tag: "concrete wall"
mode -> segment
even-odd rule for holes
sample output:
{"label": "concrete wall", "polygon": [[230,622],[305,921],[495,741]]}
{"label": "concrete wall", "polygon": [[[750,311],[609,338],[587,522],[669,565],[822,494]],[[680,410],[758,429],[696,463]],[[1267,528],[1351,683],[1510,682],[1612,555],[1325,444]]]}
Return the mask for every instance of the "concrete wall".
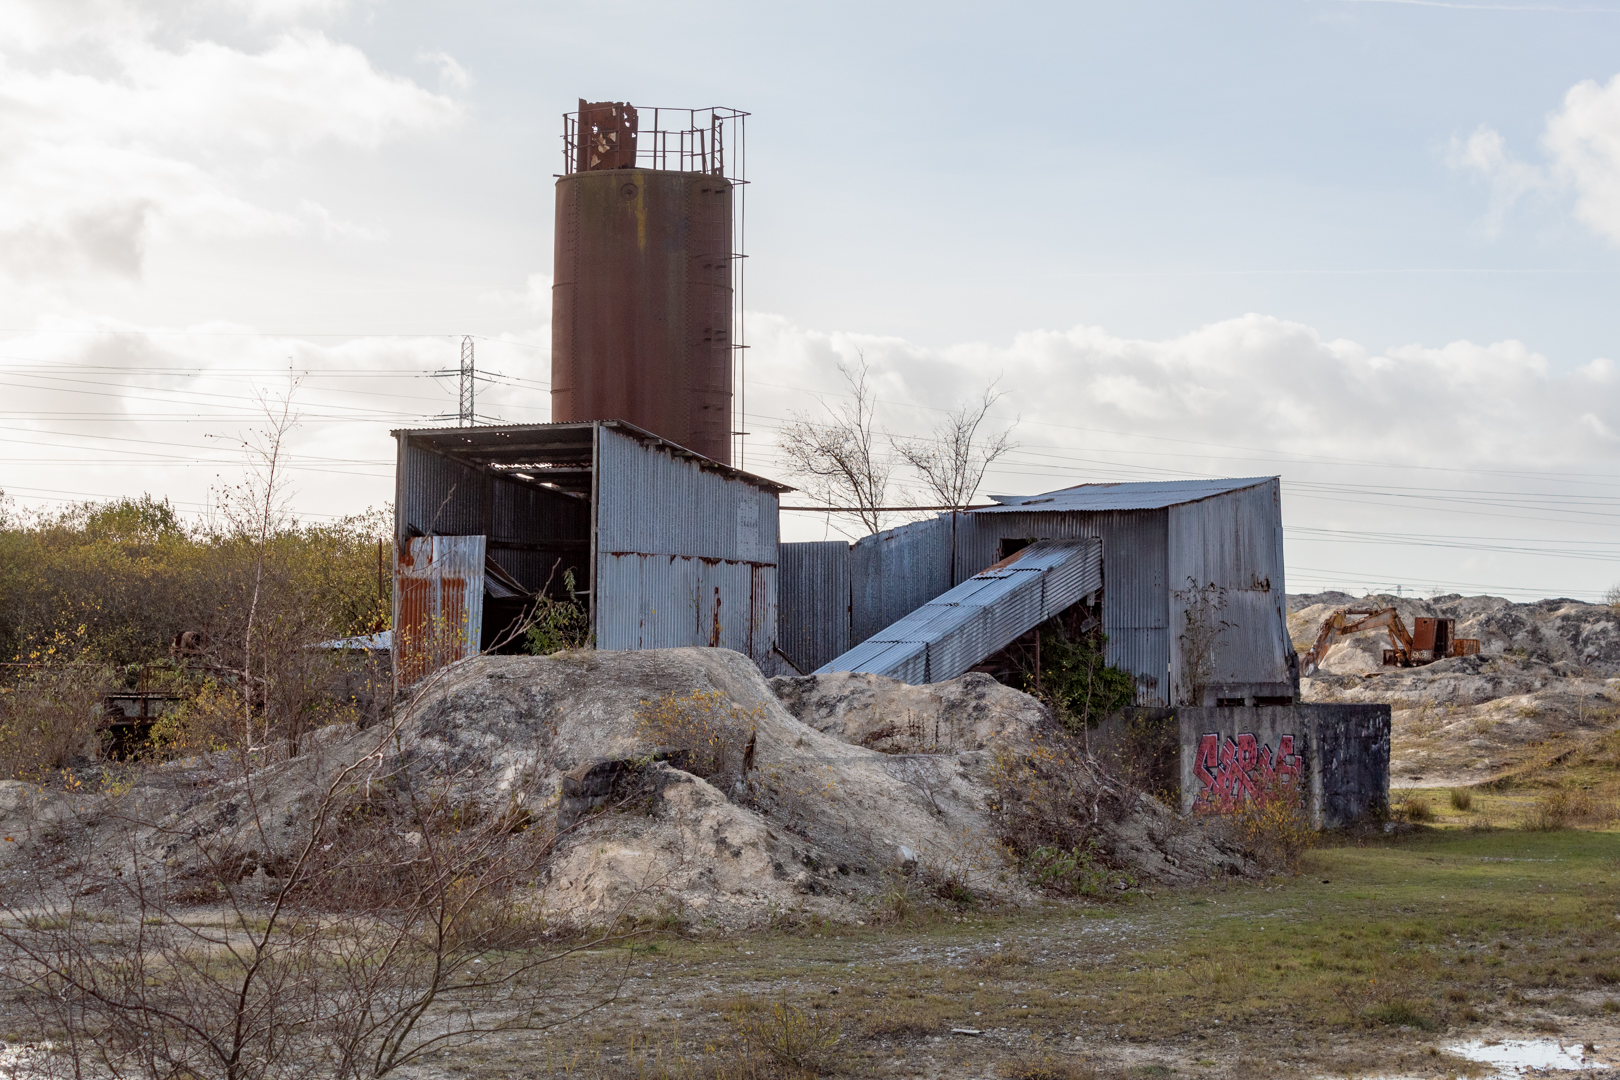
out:
{"label": "concrete wall", "polygon": [[1228,813],[1273,784],[1304,790],[1314,823],[1328,829],[1388,811],[1391,707],[1384,705],[1303,704],[1272,707],[1183,707],[1176,710],[1180,729],[1181,801],[1184,812]]}

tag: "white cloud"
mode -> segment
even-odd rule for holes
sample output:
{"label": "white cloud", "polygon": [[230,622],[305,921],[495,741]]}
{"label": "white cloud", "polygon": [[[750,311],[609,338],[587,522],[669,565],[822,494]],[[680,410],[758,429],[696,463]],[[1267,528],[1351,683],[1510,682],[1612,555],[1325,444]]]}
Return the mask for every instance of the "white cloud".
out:
{"label": "white cloud", "polygon": [[1484,223],[1487,234],[1498,235],[1506,216],[1521,197],[1532,192],[1573,192],[1575,217],[1611,243],[1620,244],[1620,74],[1603,84],[1590,79],[1573,86],[1565,95],[1560,109],[1548,118],[1541,141],[1547,156],[1546,165],[1533,165],[1512,156],[1501,133],[1483,125],[1465,140],[1454,138],[1449,145],[1447,159],[1452,168],[1478,173],[1490,182],[1491,196]]}
{"label": "white cloud", "polygon": [[1574,187],[1576,194],[1575,214],[1580,220],[1613,243],[1620,244],[1620,74],[1603,86],[1589,79],[1571,88],[1565,95],[1562,110],[1550,118],[1543,140],[1561,175]]}
{"label": "white cloud", "polygon": [[[967,345],[936,351],[894,339],[815,333],[765,315],[750,318],[750,429],[768,432],[776,418],[806,407],[805,388],[825,394],[840,392],[835,364],[861,350],[877,371],[880,396],[890,402],[946,408],[998,375],[1010,394],[997,412],[1023,417],[1019,439],[1103,454],[1108,479],[1142,470],[1237,475],[1297,469],[1305,459],[1450,465],[1482,469],[1589,468],[1601,462],[1620,463],[1612,432],[1620,428],[1620,385],[1611,362],[1601,359],[1565,375],[1553,372],[1546,358],[1517,341],[1412,345],[1379,352],[1350,341],[1326,340],[1308,326],[1251,313],[1166,340],[1124,339],[1094,327],[1024,333],[1005,346]],[[884,418],[892,430],[904,434],[926,432],[939,413],[895,403]],[[1050,474],[1051,486],[1096,467],[1095,462]],[[1042,480],[1024,484],[1022,490],[1039,490]]]}
{"label": "white cloud", "polygon": [[[255,51],[194,38],[173,46],[161,43],[161,21],[131,5],[83,0],[66,5],[95,20],[70,24],[13,0],[0,13],[17,15],[26,32],[0,48],[0,234],[16,243],[2,262],[11,275],[31,279],[93,270],[138,275],[145,244],[172,234],[227,238],[308,230],[327,236],[358,234],[358,227],[336,225],[324,213],[309,215],[260,205],[242,193],[244,181],[278,159],[305,154],[324,144],[371,150],[403,136],[436,132],[460,121],[461,107],[453,98],[376,69],[360,50],[303,27],[279,31]],[[86,26],[94,28],[94,45],[36,51],[63,42]],[[291,17],[314,10],[310,4],[284,3],[258,6]]]}
{"label": "white cloud", "polygon": [[1486,233],[1493,237],[1499,234],[1506,216],[1518,199],[1527,193],[1547,187],[1548,181],[1542,170],[1514,158],[1507,152],[1505,140],[1500,133],[1482,125],[1465,140],[1453,138],[1447,156],[1448,164],[1455,169],[1477,172],[1487,179],[1491,188],[1491,198],[1484,222]]}

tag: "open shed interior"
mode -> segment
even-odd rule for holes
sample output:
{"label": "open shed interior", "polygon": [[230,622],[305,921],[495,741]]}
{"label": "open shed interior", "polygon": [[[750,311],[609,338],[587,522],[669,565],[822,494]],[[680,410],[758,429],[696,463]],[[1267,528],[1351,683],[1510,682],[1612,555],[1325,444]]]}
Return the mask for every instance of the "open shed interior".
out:
{"label": "open shed interior", "polygon": [[[421,607],[432,602],[410,572],[421,557],[413,541],[430,537],[484,537],[481,561],[470,549],[460,549],[462,578],[480,578],[482,595],[476,649],[496,647],[538,595],[591,602],[591,538],[596,442],[594,423],[561,424],[396,431],[398,462],[396,501],[396,605],[403,626],[430,617]],[[504,647],[513,650],[521,643],[511,640]],[[469,557],[482,565],[465,565]]]}

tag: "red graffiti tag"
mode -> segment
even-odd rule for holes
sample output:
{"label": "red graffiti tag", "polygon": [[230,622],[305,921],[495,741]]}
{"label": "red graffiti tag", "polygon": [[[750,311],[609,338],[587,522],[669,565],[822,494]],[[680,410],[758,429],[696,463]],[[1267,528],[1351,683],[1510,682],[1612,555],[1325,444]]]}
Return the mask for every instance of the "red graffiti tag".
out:
{"label": "red graffiti tag", "polygon": [[1193,808],[1195,812],[1228,813],[1251,801],[1264,801],[1268,793],[1298,785],[1302,772],[1301,756],[1294,752],[1294,734],[1281,735],[1275,754],[1269,745],[1260,743],[1253,733],[1241,733],[1223,742],[1219,733],[1206,733],[1201,736],[1193,770],[1199,785]]}

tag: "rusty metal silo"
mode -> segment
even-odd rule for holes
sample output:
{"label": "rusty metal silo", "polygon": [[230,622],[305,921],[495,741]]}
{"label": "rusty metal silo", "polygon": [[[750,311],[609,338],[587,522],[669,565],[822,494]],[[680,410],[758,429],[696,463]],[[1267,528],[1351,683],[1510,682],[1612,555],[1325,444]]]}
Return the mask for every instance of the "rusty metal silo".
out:
{"label": "rusty metal silo", "polygon": [[[582,102],[578,113],[565,116],[565,173],[557,180],[552,339],[552,421],[625,420],[723,464],[732,464],[734,373],[740,346],[734,335],[740,266],[734,202],[740,183],[742,113],[727,109],[682,110],[638,109],[623,103]],[[639,120],[650,113],[653,123],[644,129]]]}

